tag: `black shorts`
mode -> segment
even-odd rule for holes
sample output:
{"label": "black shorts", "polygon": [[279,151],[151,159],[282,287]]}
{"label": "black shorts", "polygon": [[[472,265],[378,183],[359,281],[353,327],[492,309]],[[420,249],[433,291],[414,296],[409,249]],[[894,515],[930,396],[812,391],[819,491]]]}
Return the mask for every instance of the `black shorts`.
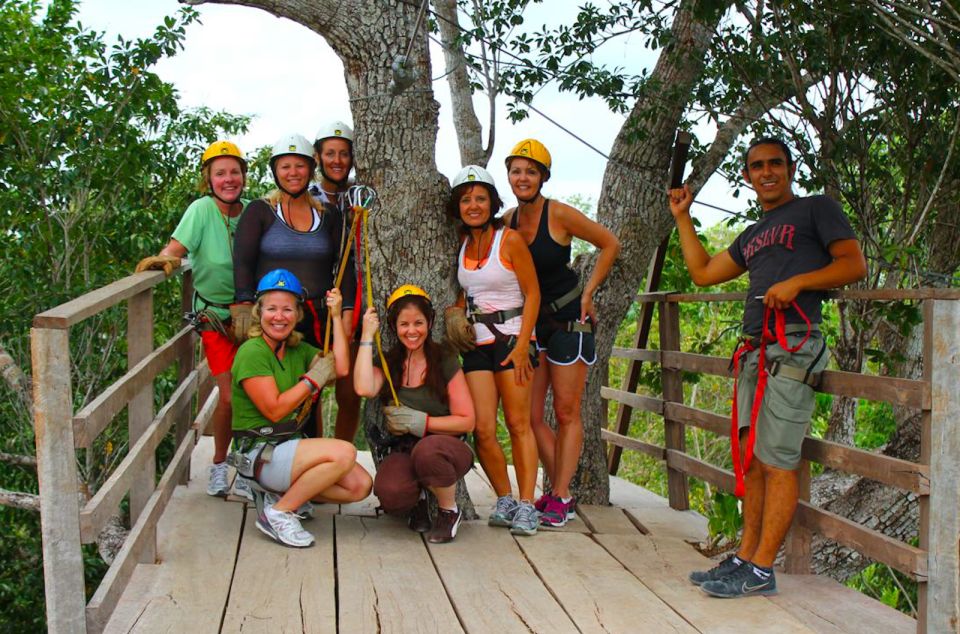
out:
{"label": "black shorts", "polygon": [[550,320],[538,321],[536,326],[537,348],[538,352],[546,351],[548,361],[555,365],[571,365],[581,360],[589,366],[596,362],[595,335],[591,332],[568,332],[562,327],[564,322],[557,322]]}
{"label": "black shorts", "polygon": [[[504,366],[500,365],[509,355],[513,347],[497,340],[489,344],[479,345],[473,350],[467,352],[462,355],[462,368],[464,373],[476,371],[486,371],[497,372],[511,370],[515,367],[512,362]],[[534,368],[538,367],[538,361],[532,345],[530,352],[531,361]]]}

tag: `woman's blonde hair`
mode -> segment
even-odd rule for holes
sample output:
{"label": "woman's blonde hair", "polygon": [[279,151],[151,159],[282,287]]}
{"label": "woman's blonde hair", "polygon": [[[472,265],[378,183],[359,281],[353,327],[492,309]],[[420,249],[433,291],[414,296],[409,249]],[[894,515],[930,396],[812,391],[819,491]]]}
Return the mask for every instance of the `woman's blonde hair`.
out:
{"label": "woman's blonde hair", "polygon": [[[261,318],[261,303],[265,294],[258,298],[252,310],[252,319],[253,323],[247,333],[248,338],[253,339],[262,336],[263,332],[260,324]],[[297,347],[303,338],[303,334],[298,331],[294,330],[289,336],[286,341],[286,345],[290,347]],[[304,313],[302,303],[297,301],[297,324],[303,319]]]}

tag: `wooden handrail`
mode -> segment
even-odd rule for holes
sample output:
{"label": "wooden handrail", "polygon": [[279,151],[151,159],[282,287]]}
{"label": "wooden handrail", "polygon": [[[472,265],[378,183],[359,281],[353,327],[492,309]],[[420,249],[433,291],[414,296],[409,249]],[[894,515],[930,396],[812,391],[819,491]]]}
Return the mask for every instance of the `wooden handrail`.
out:
{"label": "wooden handrail", "polygon": [[[140,273],[135,273],[48,310],[35,315],[33,319],[33,327],[49,329],[66,329],[73,325],[135,296],[143,291],[156,286],[168,279],[162,271],[147,271]],[[173,272],[175,277],[191,270],[189,261],[184,260],[181,266]]]}
{"label": "wooden handrail", "polygon": [[[138,562],[155,562],[157,521],[187,468],[197,436],[210,420],[218,397],[214,389],[192,428],[183,420],[195,395],[206,390],[211,376],[206,364],[194,370],[194,334],[191,327],[184,328],[156,350],[153,346],[153,287],[168,279],[161,271],[134,274],[35,316],[31,333],[38,479],[40,483],[41,521],[48,630],[60,632],[100,632]],[[82,410],[74,414],[69,340],[70,326],[123,302],[127,302],[127,362],[129,370]],[[79,507],[75,448],[90,447],[95,439],[125,407],[128,414],[129,452],[82,511]],[[133,528],[90,603],[86,606],[82,542],[92,542],[128,493]],[[153,416],[153,379],[176,361],[178,365],[178,386],[169,401]],[[175,428],[176,454],[157,484],[155,477],[157,446]],[[190,309],[192,290],[190,267],[186,264],[177,271],[184,274],[181,306]]]}
{"label": "wooden handrail", "polygon": [[[955,546],[960,535],[960,472],[955,457],[960,454],[960,423],[956,414],[960,409],[960,329],[960,289],[922,289],[833,290],[825,294],[833,300],[923,301],[924,331],[923,378],[916,380],[838,371],[824,371],[819,392],[887,402],[921,411],[921,452],[916,463],[808,436],[802,445],[799,475],[801,496],[794,525],[786,542],[786,566],[789,572],[809,572],[811,535],[815,532],[905,573],[918,582],[918,631],[954,631],[960,618],[960,553]],[[601,430],[601,438],[611,445],[636,451],[663,461],[667,469],[671,508],[684,509],[687,501],[680,493],[679,482],[694,476],[726,491],[733,491],[733,473],[687,454],[677,431],[689,424],[725,437],[730,433],[730,417],[685,405],[675,380],[685,371],[731,378],[730,358],[679,351],[680,328],[677,316],[679,302],[710,302],[745,301],[746,293],[686,294],[658,292],[640,294],[637,300],[660,308],[661,350],[614,348],[610,357],[629,360],[630,373],[637,374],[641,362],[660,363],[664,393],[662,399],[602,386],[600,397],[623,404],[621,409],[646,411],[663,417],[666,435],[665,448],[626,436],[624,422],[618,418],[617,431]],[[809,503],[809,462],[864,477],[916,494],[919,504],[920,546],[916,548]]]}

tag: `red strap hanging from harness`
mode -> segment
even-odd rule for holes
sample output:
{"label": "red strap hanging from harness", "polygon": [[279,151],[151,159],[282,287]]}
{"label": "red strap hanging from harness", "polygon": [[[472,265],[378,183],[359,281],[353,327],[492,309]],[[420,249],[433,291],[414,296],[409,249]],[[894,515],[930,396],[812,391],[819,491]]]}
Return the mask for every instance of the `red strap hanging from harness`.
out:
{"label": "red strap hanging from harness", "polygon": [[[765,307],[764,311],[762,331],[759,346],[755,346],[750,339],[744,340],[738,347],[733,356],[734,376],[734,384],[731,420],[731,451],[736,481],[734,493],[739,499],[745,495],[744,477],[750,466],[753,456],[756,432],[756,425],[768,378],[765,355],[766,344],[774,340],[786,351],[792,353],[798,351],[806,342],[810,336],[812,328],[809,318],[794,300],[791,304],[807,325],[806,334],[797,346],[791,347],[787,344],[785,328],[785,317],[782,310],[774,309],[775,337],[769,330],[770,307]],[[741,357],[745,354],[753,351],[759,348],[757,384],[752,405],[747,442],[742,461],[740,457],[739,422],[737,396],[737,387]]]}
{"label": "red strap hanging from harness", "polygon": [[315,339],[314,340],[319,343],[323,341],[323,337],[321,321],[315,306],[313,299],[309,299],[304,302],[313,317],[313,330]]}

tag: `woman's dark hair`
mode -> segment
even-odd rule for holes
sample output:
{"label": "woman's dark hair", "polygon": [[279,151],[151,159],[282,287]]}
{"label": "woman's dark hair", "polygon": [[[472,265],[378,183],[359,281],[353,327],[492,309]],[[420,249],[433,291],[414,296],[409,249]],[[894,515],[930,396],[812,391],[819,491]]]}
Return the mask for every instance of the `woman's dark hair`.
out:
{"label": "woman's dark hair", "polygon": [[[435,321],[435,313],[431,301],[424,297],[410,294],[397,300],[387,309],[387,325],[396,334],[396,326],[399,315],[402,309],[413,306],[427,318],[428,330],[423,349],[427,364],[424,384],[444,405],[448,404],[447,381],[443,376],[442,363],[445,348],[432,340],[432,327]],[[395,382],[399,381],[403,371],[403,364],[408,350],[398,341],[385,354],[387,366]],[[383,402],[392,401],[389,385],[385,382],[380,395]]]}
{"label": "woman's dark hair", "polygon": [[[461,220],[459,206],[460,200],[467,190],[480,185],[486,189],[490,197],[490,210],[491,216],[489,224],[495,230],[502,228],[504,223],[501,217],[497,217],[497,213],[503,208],[503,203],[497,192],[496,188],[486,183],[467,182],[457,186],[452,191],[446,205],[446,212],[449,217],[455,220]],[[469,229],[461,222],[459,229],[461,234],[465,235]]]}

